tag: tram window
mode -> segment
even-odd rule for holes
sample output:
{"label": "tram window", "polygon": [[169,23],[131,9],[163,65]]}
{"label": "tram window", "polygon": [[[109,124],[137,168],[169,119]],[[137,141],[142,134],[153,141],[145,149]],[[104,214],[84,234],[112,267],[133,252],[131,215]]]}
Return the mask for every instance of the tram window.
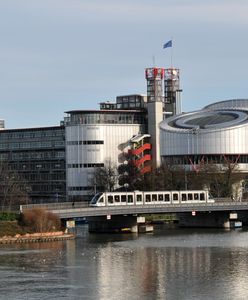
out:
{"label": "tram window", "polygon": [[203,201],[205,200],[205,194],[204,193],[200,193],[200,200]]}
{"label": "tram window", "polygon": [[198,193],[194,193],[194,200],[198,200],[199,198],[199,197]]}
{"label": "tram window", "polygon": [[127,202],[129,203],[133,203],[133,195],[128,195],[127,198]]}
{"label": "tram window", "polygon": [[101,197],[98,201],[98,203],[103,203],[104,201],[103,197]]}
{"label": "tram window", "polygon": [[121,195],[121,202],[126,202],[126,195]]}
{"label": "tram window", "polygon": [[152,201],[157,201],[157,195],[156,194],[152,194]]}
{"label": "tram window", "polygon": [[194,194],[190,193],[188,195],[188,200],[193,200],[193,195]]}
{"label": "tram window", "polygon": [[165,194],[164,197],[164,201],[166,202],[170,202],[170,195],[169,194]]}
{"label": "tram window", "polygon": [[180,200],[184,201],[187,201],[187,197],[186,193],[182,193],[182,199]]}
{"label": "tram window", "polygon": [[147,194],[145,197],[145,202],[151,202],[151,195]]}
{"label": "tram window", "polygon": [[119,195],[116,195],[114,196],[115,202],[120,202],[120,196]]}
{"label": "tram window", "polygon": [[163,201],[163,194],[159,194],[158,196],[158,200],[161,201]]}
{"label": "tram window", "polygon": [[178,201],[178,194],[173,194],[173,201]]}
{"label": "tram window", "polygon": [[142,195],[136,195],[136,202],[142,202]]}
{"label": "tram window", "polygon": [[108,203],[113,203],[113,196],[108,196]]}

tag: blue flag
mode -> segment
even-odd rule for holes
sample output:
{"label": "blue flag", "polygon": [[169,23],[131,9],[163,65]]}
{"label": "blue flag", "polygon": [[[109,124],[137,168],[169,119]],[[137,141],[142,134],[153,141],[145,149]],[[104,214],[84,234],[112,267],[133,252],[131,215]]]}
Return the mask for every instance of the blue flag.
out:
{"label": "blue flag", "polygon": [[172,47],[172,40],[169,41],[163,45],[163,47],[164,49],[170,47]]}

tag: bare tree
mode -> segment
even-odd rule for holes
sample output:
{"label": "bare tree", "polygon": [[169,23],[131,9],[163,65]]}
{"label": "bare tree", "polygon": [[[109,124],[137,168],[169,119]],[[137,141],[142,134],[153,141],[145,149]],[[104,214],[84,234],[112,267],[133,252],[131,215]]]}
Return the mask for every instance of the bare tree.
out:
{"label": "bare tree", "polygon": [[28,201],[27,189],[27,185],[23,178],[16,172],[15,171],[11,169],[10,165],[5,162],[1,161],[0,164],[0,201],[1,209],[2,211],[6,209],[11,210],[13,205],[17,205],[25,203]]}
{"label": "bare tree", "polygon": [[89,181],[89,185],[93,187],[94,193],[98,192],[99,191],[113,191],[118,182],[117,169],[116,165],[109,159],[107,159],[104,163],[104,167],[101,167],[95,168],[91,178]]}
{"label": "bare tree", "polygon": [[233,193],[233,185],[241,181],[244,175],[238,171],[238,166],[237,162],[233,163],[234,162],[224,161],[220,164],[212,162],[204,165],[199,172],[187,172],[188,184],[189,189],[199,189],[206,187],[210,190],[211,194],[215,197],[231,197]]}

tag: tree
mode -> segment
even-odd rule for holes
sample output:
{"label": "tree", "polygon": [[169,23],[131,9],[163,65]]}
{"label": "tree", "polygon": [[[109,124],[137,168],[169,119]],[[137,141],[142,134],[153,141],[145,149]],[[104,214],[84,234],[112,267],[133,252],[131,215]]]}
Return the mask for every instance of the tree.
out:
{"label": "tree", "polygon": [[90,186],[92,186],[94,191],[94,193],[101,191],[101,192],[108,191],[113,191],[115,186],[116,186],[118,181],[117,178],[117,169],[115,164],[109,159],[104,162],[104,167],[99,167],[94,169],[92,176],[89,181]]}
{"label": "tree", "polygon": [[217,197],[231,197],[234,192],[234,185],[239,182],[243,179],[243,174],[238,171],[238,167],[237,162],[233,163],[228,161],[224,161],[220,164],[212,162],[206,164],[197,172],[187,172],[188,184],[188,189],[202,189],[207,187],[211,191],[212,196]]}
{"label": "tree", "polygon": [[61,222],[58,216],[54,214],[43,209],[37,208],[36,209],[32,209],[24,211],[24,212],[21,216],[21,221],[22,225],[27,227],[31,232],[48,232],[57,231],[61,229]]}
{"label": "tree", "polygon": [[2,211],[6,209],[11,210],[13,205],[17,205],[25,203],[28,201],[28,197],[27,192],[28,187],[25,181],[24,180],[18,173],[11,169],[10,165],[6,162],[1,161],[0,164],[0,201],[1,209]]}

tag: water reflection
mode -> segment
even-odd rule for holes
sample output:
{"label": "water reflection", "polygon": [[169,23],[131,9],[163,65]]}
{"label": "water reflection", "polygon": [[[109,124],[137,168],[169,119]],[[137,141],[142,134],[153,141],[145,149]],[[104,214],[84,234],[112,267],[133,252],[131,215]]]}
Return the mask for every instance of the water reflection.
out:
{"label": "water reflection", "polygon": [[248,295],[247,285],[248,281],[247,269],[248,265],[248,234],[246,230],[239,231],[195,230],[170,230],[164,229],[149,235],[89,235],[86,228],[80,228],[77,240],[63,242],[1,246],[0,251],[0,299],[103,299],[227,299],[246,299]]}

